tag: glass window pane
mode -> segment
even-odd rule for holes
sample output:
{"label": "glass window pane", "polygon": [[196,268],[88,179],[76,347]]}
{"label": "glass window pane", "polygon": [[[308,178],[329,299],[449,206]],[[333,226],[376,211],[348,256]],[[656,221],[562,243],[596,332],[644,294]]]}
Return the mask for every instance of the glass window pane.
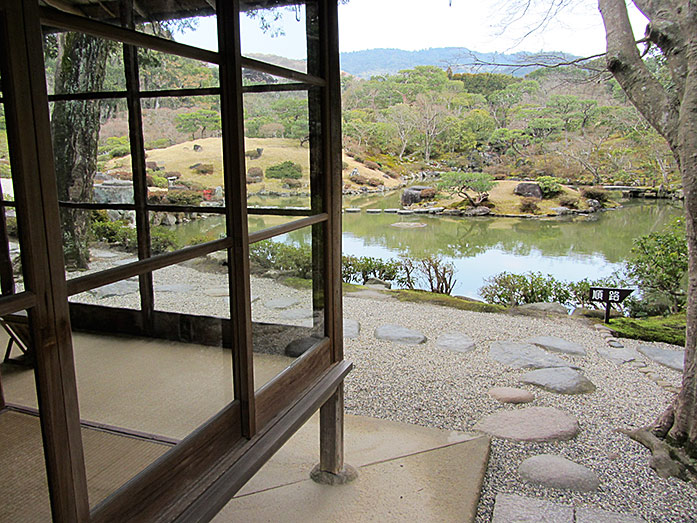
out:
{"label": "glass window pane", "polygon": [[300,72],[306,72],[307,66],[306,8],[304,2],[299,2],[286,6],[261,9],[256,9],[253,2],[241,2],[240,26],[242,55]]}
{"label": "glass window pane", "polygon": [[218,65],[166,53],[140,48],[139,53],[140,90],[145,91],[192,88],[210,88],[219,86],[219,74]]}
{"label": "glass window pane", "polygon": [[323,250],[322,225],[306,228],[250,245],[250,266],[253,274],[250,279],[252,307],[254,364],[255,374],[264,378],[255,381],[255,386],[259,388],[299,356],[319,342],[324,337],[324,309]]}

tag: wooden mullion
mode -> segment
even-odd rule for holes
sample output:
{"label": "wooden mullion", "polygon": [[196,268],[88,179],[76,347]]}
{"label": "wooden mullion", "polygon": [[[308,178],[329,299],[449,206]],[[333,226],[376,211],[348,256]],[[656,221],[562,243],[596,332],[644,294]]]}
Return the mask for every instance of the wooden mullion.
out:
{"label": "wooden mullion", "polygon": [[53,519],[59,522],[81,522],[89,520],[89,505],[79,418],[78,401],[61,240],[61,233],[43,58],[43,45],[37,1],[7,0],[3,5],[9,18],[4,25],[2,49],[4,89],[7,100],[6,112],[9,148],[12,163],[24,279],[27,290],[37,295],[36,306],[29,310],[29,322],[36,359],[36,381],[47,476]]}
{"label": "wooden mullion", "polygon": [[221,55],[227,57],[220,65],[221,107],[223,138],[223,163],[227,234],[232,240],[232,245],[228,250],[228,274],[230,290],[230,305],[231,335],[233,362],[234,397],[240,401],[243,436],[252,437],[256,432],[255,396],[251,320],[250,281],[247,214],[247,202],[244,137],[244,120],[242,82],[242,60],[240,44],[240,0],[217,0],[218,41]]}
{"label": "wooden mullion", "polygon": [[312,85],[305,83],[283,83],[279,84],[270,84],[248,85],[243,87],[243,93],[256,93],[279,92],[287,92],[308,90]]}
{"label": "wooden mullion", "polygon": [[142,91],[137,94],[141,99],[146,98],[158,98],[192,96],[211,96],[209,95],[218,96],[220,93],[220,87],[212,87],[210,88],[186,88],[174,89],[154,90]]}
{"label": "wooden mullion", "polygon": [[148,258],[95,273],[71,279],[67,283],[67,291],[70,296],[125,279],[180,263],[218,251],[229,247],[232,242],[230,238],[224,238],[178,250],[174,252],[165,253]]}
{"label": "wooden mullion", "polygon": [[192,59],[216,64],[220,62],[220,57],[219,53],[202,49],[184,44],[113,25],[62,12],[46,7],[40,7],[39,11],[42,24],[64,30],[79,32],[93,36],[148,49]]}
{"label": "wooden mullion", "polygon": [[249,244],[255,243],[261,241],[283,234],[325,222],[327,221],[328,217],[327,213],[323,213],[287,223],[265,229],[249,234]]}
{"label": "wooden mullion", "polygon": [[285,216],[311,216],[313,211],[309,208],[293,207],[295,208],[271,207],[261,207],[251,206],[247,208],[247,213],[250,215]]}
{"label": "wooden mullion", "polygon": [[118,99],[124,99],[127,95],[127,91],[113,91],[107,92],[95,91],[97,92],[85,93],[76,93],[54,94],[48,96],[48,102],[80,101]]}
{"label": "wooden mullion", "polygon": [[59,206],[65,208],[92,210],[135,210],[136,206],[133,204],[116,204],[104,203],[86,202],[64,201],[59,201]]}
{"label": "wooden mullion", "polygon": [[35,293],[27,291],[7,296],[0,297],[0,316],[11,314],[36,306],[37,301]]}
{"label": "wooden mullion", "polygon": [[[134,192],[136,235],[139,261],[151,258],[151,246],[149,213],[147,207],[147,187],[142,115],[140,100],[138,95],[140,88],[137,48],[131,45],[123,44],[124,71],[126,81],[130,147],[131,151],[132,173]],[[141,310],[144,329],[148,332],[152,331],[154,310],[154,299],[153,278],[152,271],[138,275],[139,283]],[[122,25],[130,29],[134,29],[133,12],[133,0],[121,0],[120,5]]]}

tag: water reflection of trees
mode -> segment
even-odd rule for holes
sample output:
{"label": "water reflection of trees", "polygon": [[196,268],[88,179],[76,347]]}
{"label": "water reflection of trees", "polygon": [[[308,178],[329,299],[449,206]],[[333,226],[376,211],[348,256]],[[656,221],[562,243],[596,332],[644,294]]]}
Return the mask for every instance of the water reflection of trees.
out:
{"label": "water reflection of trees", "polygon": [[[682,213],[681,207],[663,202],[641,202],[628,204],[625,208],[615,211],[609,211],[589,218],[581,217],[536,220],[505,218],[454,218],[422,216],[370,215],[344,215],[344,230],[361,239],[368,245],[380,246],[390,250],[416,257],[435,253],[452,257],[472,257],[494,248],[516,255],[525,256],[534,251],[546,256],[565,256],[570,254],[601,255],[608,261],[614,263],[625,260],[631,250],[633,239],[643,234],[659,229]],[[390,226],[397,221],[417,221],[428,224],[424,229],[403,229]]]}

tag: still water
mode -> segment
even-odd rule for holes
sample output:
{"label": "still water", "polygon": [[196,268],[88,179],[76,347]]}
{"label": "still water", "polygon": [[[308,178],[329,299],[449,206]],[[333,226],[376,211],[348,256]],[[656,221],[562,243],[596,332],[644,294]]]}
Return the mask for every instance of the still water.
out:
{"label": "still water", "polygon": [[[662,228],[683,213],[682,206],[668,201],[634,200],[624,202],[621,209],[603,212],[587,217],[566,217],[543,219],[490,218],[484,217],[470,218],[439,217],[424,215],[401,216],[393,214],[343,214],[343,251],[347,254],[387,259],[405,255],[414,257],[438,254],[455,265],[457,282],[452,294],[476,297],[486,278],[504,271],[513,272],[538,271],[568,281],[608,276],[622,267],[623,262],[629,258],[633,240],[637,237]],[[179,226],[178,232],[183,239],[208,231],[223,233],[222,218],[210,218]],[[356,198],[346,202],[345,207],[380,208],[398,207],[398,194],[385,197]],[[258,230],[290,220],[277,217],[249,216],[250,231]],[[297,244],[310,242],[310,228],[279,237],[283,241]],[[399,223],[424,224],[415,228],[394,227]],[[306,202],[288,202],[284,205],[301,205]]]}

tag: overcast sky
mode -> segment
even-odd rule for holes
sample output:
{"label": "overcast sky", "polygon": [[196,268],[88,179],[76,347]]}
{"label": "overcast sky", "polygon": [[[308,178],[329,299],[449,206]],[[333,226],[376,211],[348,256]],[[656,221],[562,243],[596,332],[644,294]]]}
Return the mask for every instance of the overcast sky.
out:
{"label": "overcast sky", "polygon": [[[605,46],[603,23],[594,0],[574,0],[548,24],[522,38],[544,18],[539,11],[530,13],[515,22],[507,23],[510,16],[502,15],[515,0],[452,0],[452,5],[446,0],[350,0],[348,4],[339,6],[341,52],[378,48],[394,48],[413,50],[435,47],[465,47],[480,52],[561,51],[580,56],[586,56],[604,52]],[[256,53],[275,54],[291,58],[305,58],[304,12],[297,18],[293,12],[284,12],[282,19],[273,23],[282,26],[285,34],[275,37],[261,31],[258,20],[243,16],[241,22],[243,54]],[[194,33],[178,36],[177,40],[215,50],[215,22],[211,19],[203,19]],[[644,33],[645,19],[635,10],[630,13],[638,38]],[[549,5],[549,1],[537,0],[539,5]]]}

